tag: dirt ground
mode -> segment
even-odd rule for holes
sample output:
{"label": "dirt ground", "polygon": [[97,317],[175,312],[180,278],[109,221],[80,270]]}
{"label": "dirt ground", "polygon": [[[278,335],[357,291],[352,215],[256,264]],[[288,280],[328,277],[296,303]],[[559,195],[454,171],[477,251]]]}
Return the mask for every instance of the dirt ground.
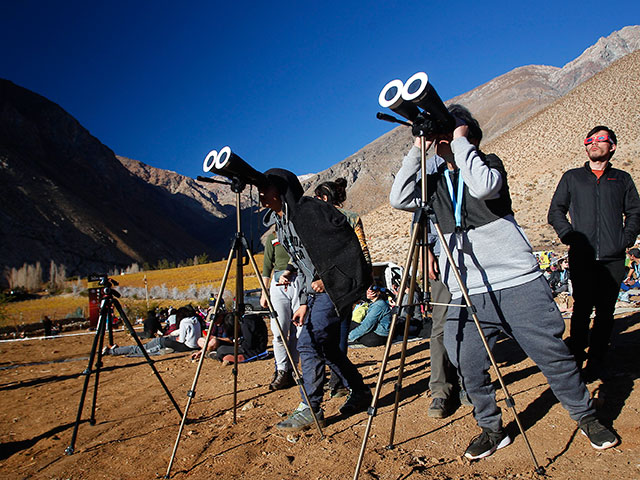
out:
{"label": "dirt ground", "polygon": [[[118,479],[159,478],[165,475],[181,419],[143,358],[106,357],[99,384],[95,426],[88,424],[92,387],[89,391],[73,455],[63,454],[71,439],[84,377],[79,374],[86,368],[93,335],[0,344],[0,388],[3,407],[0,414],[0,477],[8,479]],[[233,369],[206,358],[171,473],[174,478],[352,479],[368,417],[365,412],[344,420],[337,411],[344,399],[325,399],[325,412],[328,422],[323,440],[314,428],[300,435],[285,435],[273,427],[296,406],[300,398],[295,388],[271,393],[267,388],[273,369],[272,359],[239,365],[237,423],[233,424]],[[541,373],[510,339],[498,343],[495,354],[536,457],[550,479],[640,479],[640,405],[638,348],[640,344],[640,311],[617,318],[610,358],[615,374],[606,383],[589,387],[597,395],[600,415],[623,439],[618,446],[603,452],[595,452],[554,397]],[[392,450],[386,448],[390,441],[394,385],[398,372],[400,345],[394,345],[364,458],[361,479],[520,479],[539,478],[533,471],[533,462],[511,412],[501,400],[505,423],[515,442],[482,461],[470,462],[461,457],[470,439],[478,433],[470,407],[462,407],[443,421],[428,418],[426,414],[430,399],[425,397],[429,373],[428,340],[410,342]],[[185,406],[197,367],[185,353],[153,358],[160,373],[182,410]],[[350,350],[350,356],[373,388],[377,380],[384,347]],[[130,342],[123,332],[115,335],[120,345]]]}

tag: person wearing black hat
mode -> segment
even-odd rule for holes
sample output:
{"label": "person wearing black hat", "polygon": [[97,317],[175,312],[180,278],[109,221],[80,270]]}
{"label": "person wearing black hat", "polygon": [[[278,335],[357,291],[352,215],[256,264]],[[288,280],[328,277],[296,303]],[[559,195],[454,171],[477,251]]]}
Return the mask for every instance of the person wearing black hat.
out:
{"label": "person wearing black hat", "polygon": [[288,418],[277,424],[277,429],[289,431],[303,430],[314,424],[312,408],[320,422],[324,422],[322,404],[325,365],[329,365],[350,390],[349,397],[339,410],[345,417],[366,410],[372,399],[371,392],[365,385],[361,374],[339,347],[341,317],[351,314],[351,307],[364,294],[371,282],[371,268],[365,259],[357,237],[345,216],[332,205],[321,200],[303,196],[303,188],[294,173],[281,169],[271,169],[265,172],[268,183],[259,187],[261,204],[268,209],[264,222],[267,226],[275,225],[278,239],[291,258],[300,278],[299,308],[294,312],[292,320],[294,324],[301,327],[298,343],[304,386],[311,405],[307,405],[304,399]]}

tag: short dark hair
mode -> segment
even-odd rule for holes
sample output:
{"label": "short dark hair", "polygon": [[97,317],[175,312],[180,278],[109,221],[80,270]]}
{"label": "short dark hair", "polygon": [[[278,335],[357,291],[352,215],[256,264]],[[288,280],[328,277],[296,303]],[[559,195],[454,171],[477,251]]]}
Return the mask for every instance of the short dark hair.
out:
{"label": "short dark hair", "polygon": [[602,125],[598,125],[591,129],[587,134],[585,138],[588,138],[592,136],[599,131],[603,130],[607,132],[613,144],[617,145],[617,138],[614,131],[608,127]]}
{"label": "short dark hair", "polygon": [[459,104],[453,104],[448,107],[449,113],[453,116],[460,120],[469,127],[469,138],[477,140],[478,144],[479,144],[483,137],[483,133],[478,121],[474,118],[470,111],[465,107]]}

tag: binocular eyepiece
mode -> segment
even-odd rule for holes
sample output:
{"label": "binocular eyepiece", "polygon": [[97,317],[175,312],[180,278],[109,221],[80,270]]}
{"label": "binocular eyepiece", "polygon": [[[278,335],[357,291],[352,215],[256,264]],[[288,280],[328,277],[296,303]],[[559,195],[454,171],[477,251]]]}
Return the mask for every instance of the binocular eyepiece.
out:
{"label": "binocular eyepiece", "polygon": [[409,120],[415,125],[424,125],[428,133],[449,133],[453,131],[456,125],[455,119],[449,112],[434,88],[429,82],[426,72],[417,72],[404,83],[400,79],[393,80],[385,85],[380,93],[378,101],[383,108],[389,108],[396,113]]}
{"label": "binocular eyepiece", "polygon": [[[221,175],[237,183],[254,185],[260,188],[268,185],[267,177],[262,173],[257,171],[236,154],[232,152],[230,146],[224,146],[220,151],[212,150],[206,155],[203,164],[203,171]],[[198,177],[199,180],[204,180],[203,177]]]}

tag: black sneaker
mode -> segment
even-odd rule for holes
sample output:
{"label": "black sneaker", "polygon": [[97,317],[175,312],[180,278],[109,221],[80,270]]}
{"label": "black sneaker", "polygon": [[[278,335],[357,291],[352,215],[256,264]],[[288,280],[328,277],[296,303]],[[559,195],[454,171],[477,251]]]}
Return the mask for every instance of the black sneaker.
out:
{"label": "black sneaker", "polygon": [[371,403],[373,398],[371,393],[368,389],[366,390],[357,392],[352,390],[345,402],[339,409],[341,414],[347,417],[367,410]]}
{"label": "black sneaker", "polygon": [[593,448],[600,450],[603,450],[614,446],[618,444],[618,438],[608,429],[599,422],[595,415],[588,415],[579,420],[579,427],[583,435],[585,435],[589,440]]}
{"label": "black sneaker", "polygon": [[427,413],[428,417],[441,419],[446,417],[448,413],[447,405],[447,400],[444,398],[434,398],[432,401]]}
{"label": "black sneaker", "polygon": [[465,457],[472,460],[480,459],[489,456],[499,449],[509,445],[511,441],[510,437],[501,429],[497,433],[483,427],[483,432],[472,440],[465,453]]}
{"label": "black sneaker", "polygon": [[295,385],[295,382],[292,375],[292,371],[278,371],[274,379],[269,386],[269,390],[273,391],[278,390],[285,389]]}
{"label": "black sneaker", "polygon": [[343,386],[335,386],[330,390],[330,394],[331,398],[338,398],[347,396],[350,392],[348,388]]}

